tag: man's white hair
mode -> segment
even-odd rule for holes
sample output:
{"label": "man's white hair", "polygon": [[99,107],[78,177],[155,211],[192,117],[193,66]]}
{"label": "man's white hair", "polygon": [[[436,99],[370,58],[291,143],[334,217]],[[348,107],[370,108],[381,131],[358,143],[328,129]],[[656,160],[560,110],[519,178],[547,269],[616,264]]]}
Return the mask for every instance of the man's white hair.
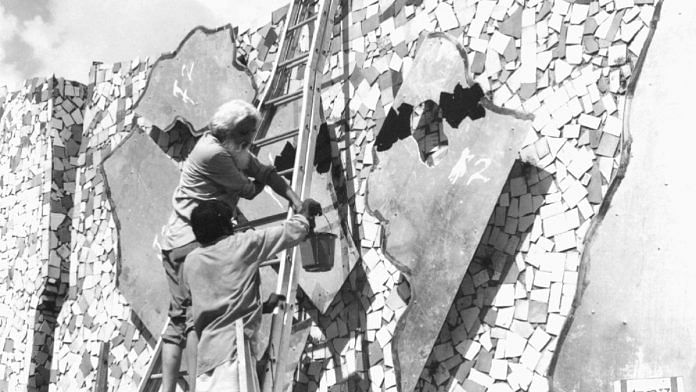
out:
{"label": "man's white hair", "polygon": [[242,100],[236,99],[228,102],[222,105],[217,109],[210,122],[210,132],[220,140],[225,140],[230,138],[235,139],[244,136],[248,133],[248,127],[238,127],[243,122],[253,121],[256,126],[260,123],[260,115],[257,109],[249,103]]}

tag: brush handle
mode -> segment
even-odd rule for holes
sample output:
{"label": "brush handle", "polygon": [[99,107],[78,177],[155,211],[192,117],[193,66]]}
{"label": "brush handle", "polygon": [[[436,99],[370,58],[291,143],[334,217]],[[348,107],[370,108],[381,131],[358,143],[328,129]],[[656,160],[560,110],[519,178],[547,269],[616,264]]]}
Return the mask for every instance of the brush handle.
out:
{"label": "brush handle", "polygon": [[309,225],[309,235],[313,235],[314,233],[314,229],[316,225],[315,223],[315,219],[314,217],[310,217],[309,219],[308,217]]}

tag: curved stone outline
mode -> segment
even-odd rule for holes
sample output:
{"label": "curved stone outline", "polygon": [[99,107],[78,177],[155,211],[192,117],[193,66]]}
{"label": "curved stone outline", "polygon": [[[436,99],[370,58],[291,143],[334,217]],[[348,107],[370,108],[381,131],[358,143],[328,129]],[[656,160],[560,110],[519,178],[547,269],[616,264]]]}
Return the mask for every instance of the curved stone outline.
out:
{"label": "curved stone outline", "polygon": [[[177,184],[180,173],[174,162],[159,147],[147,133],[135,127],[113,152],[120,151],[116,157],[112,154],[97,167],[104,179],[105,196],[109,203],[118,234],[115,242],[119,255],[116,273],[116,284],[133,309],[152,335],[158,337],[166,319],[169,300],[169,290],[163,274],[159,254],[158,236],[170,213],[170,196]],[[134,157],[138,163],[134,165],[128,164]],[[110,160],[119,157],[120,165]],[[133,174],[133,166],[142,168]]]}
{"label": "curved stone outline", "polygon": [[[401,346],[398,341],[404,338],[396,335],[402,333],[412,325],[407,326],[406,322],[415,322],[415,320],[409,320],[409,316],[413,311],[413,305],[409,304],[402,316],[398,319],[392,342],[392,355],[394,359],[397,378],[397,384],[401,386],[402,391],[411,391],[415,386],[419,376],[413,369],[408,369],[408,383],[404,379],[404,375],[401,368],[401,357],[407,356],[413,361],[413,355],[406,355],[403,351],[401,356],[398,351],[408,350],[412,348],[413,342],[404,342]],[[446,33],[438,32],[434,33],[429,33],[421,44],[420,50],[425,42],[429,39],[439,40],[443,39],[455,46],[457,52],[462,60],[464,71],[464,78],[470,86],[475,83],[469,71],[467,56],[465,50],[456,40]],[[404,274],[405,274],[411,287],[411,302],[419,295],[412,281],[412,277],[413,271],[396,257],[387,250],[388,237],[382,242],[382,252],[385,258]],[[513,110],[496,106],[489,98],[482,98],[482,105],[488,110],[497,114],[508,115],[515,119],[522,120],[531,120],[534,116],[528,113],[523,113]],[[474,235],[479,238],[473,246],[462,246],[466,248],[471,248],[471,254],[473,258],[473,252],[477,247],[483,231]],[[448,311],[446,310],[441,313],[442,318],[431,322],[441,325],[447,315]],[[382,216],[369,207],[371,203],[367,202],[366,208],[369,213],[374,216]],[[403,149],[403,143],[411,143],[415,140],[411,138],[407,138],[407,140],[397,141],[397,145],[401,144]],[[427,355],[422,355],[422,365],[416,368],[422,368],[425,364],[428,357]],[[399,97],[402,95],[400,90],[395,99],[395,103],[400,102]],[[438,333],[433,333],[431,339],[434,343]],[[449,301],[444,305],[448,310],[451,305]],[[409,79],[408,75],[404,80],[403,88]],[[373,181],[374,174],[371,174],[368,181]],[[475,121],[479,123],[487,120],[481,119]],[[466,270],[466,269],[462,271],[462,279]],[[423,164],[422,160],[418,159],[418,163]],[[425,347],[430,352],[431,346]],[[438,168],[434,167],[430,170],[438,170]],[[438,282],[428,282],[432,284],[438,284]],[[459,283],[454,289],[455,294]],[[488,221],[488,216],[485,216],[486,222]],[[451,135],[448,139],[454,139]],[[366,193],[369,193],[369,185]],[[418,52],[415,57],[418,59]],[[404,102],[412,105],[411,102]],[[390,148],[397,148],[395,145]],[[420,348],[419,352],[424,351]],[[415,76],[410,75],[412,79]],[[448,88],[454,88],[453,85]],[[431,99],[436,97],[427,97]],[[486,224],[484,221],[484,228]],[[452,297],[454,300],[454,293]]]}
{"label": "curved stone outline", "polygon": [[[132,109],[135,113],[141,102],[145,96],[152,80],[152,76],[157,66],[160,62],[174,59],[179,53],[183,47],[187,42],[196,32],[200,31],[207,35],[212,35],[224,30],[228,30],[233,51],[232,55],[233,61],[231,65],[238,70],[247,74],[251,83],[252,87],[255,92],[253,102],[258,98],[258,87],[251,71],[245,66],[238,62],[236,54],[237,50],[235,30],[230,23],[220,27],[213,29],[200,25],[193,28],[184,38],[179,44],[176,49],[171,52],[162,54],[153,64],[148,76],[147,82],[142,93],[138,99],[134,104]],[[194,136],[199,136],[205,131],[205,127],[200,130],[195,129],[191,123],[185,118],[177,114],[175,114],[171,123],[161,131],[168,132],[173,128],[178,121],[186,125]]]}
{"label": "curved stone outline", "polygon": [[587,248],[592,244],[597,231],[608,211],[614,197],[625,176],[631,157],[631,147],[633,139],[630,130],[630,109],[640,75],[658,24],[664,0],[658,0],[655,6],[647,37],[632,72],[626,91],[626,100],[624,104],[624,115],[622,126],[620,154],[621,158],[616,174],[610,183],[601,203],[598,211],[588,230],[583,244],[585,248],[581,255],[578,278],[578,282],[571,311],[558,339],[558,347],[551,362],[548,375],[550,386],[554,386],[554,376],[557,362],[565,340],[572,326],[576,309],[579,307],[588,284],[588,272],[591,262]]}

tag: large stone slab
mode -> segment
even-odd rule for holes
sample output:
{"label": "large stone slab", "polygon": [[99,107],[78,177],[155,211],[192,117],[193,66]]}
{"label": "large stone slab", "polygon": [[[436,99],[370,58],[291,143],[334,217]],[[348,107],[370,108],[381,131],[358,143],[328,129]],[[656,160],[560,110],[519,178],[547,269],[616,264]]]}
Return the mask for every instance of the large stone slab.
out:
{"label": "large stone slab", "polygon": [[171,212],[171,197],[177,185],[180,172],[172,160],[144,132],[134,131],[114,152],[103,164],[104,173],[107,180],[112,206],[119,230],[120,270],[118,276],[118,287],[153,336],[158,337],[166,319],[169,301],[169,292],[157,245],[159,235]]}
{"label": "large stone slab", "polygon": [[[401,392],[412,392],[420,375],[497,201],[501,191],[531,125],[531,121],[520,119],[531,117],[498,108],[484,98],[481,102],[460,102],[462,114],[471,114],[473,107],[486,106],[484,117],[474,121],[470,118],[456,122],[457,130],[437,116],[428,121],[444,130],[447,143],[442,142],[437,160],[423,163],[420,148],[414,137],[407,137],[377,155],[378,164],[370,175],[368,185],[368,207],[387,222],[383,252],[406,276],[411,287],[411,298],[407,309],[397,323],[392,348]],[[475,85],[469,73],[466,51],[455,39],[445,33],[431,33],[421,43],[410,71],[395,98],[394,108],[400,109],[404,103],[413,107],[428,107],[441,101],[441,93],[453,93],[457,85],[467,89]],[[411,118],[411,133],[416,125]],[[384,129],[379,132],[394,132],[394,129]]]}
{"label": "large stone slab", "polygon": [[135,112],[166,132],[178,120],[186,123],[194,134],[199,134],[206,126],[217,108],[222,104],[232,99],[240,99],[250,102],[256,97],[256,88],[248,70],[236,62],[236,48],[232,27],[228,25],[214,30],[198,27],[192,30],[184,39],[176,50],[159,58],[154,65],[144,92],[136,105]]}
{"label": "large stone slab", "polygon": [[444,124],[449,144],[446,154],[437,166],[429,167],[421,161],[417,143],[410,137],[397,143],[388,151],[378,154],[379,164],[369,176],[368,195],[368,206],[387,221],[385,253],[396,266],[406,274],[411,287],[412,298],[395,331],[393,349],[403,392],[412,391],[417,381],[475,251],[507,177],[530,126],[530,122],[488,111],[484,118],[474,121],[467,119],[455,130]]}

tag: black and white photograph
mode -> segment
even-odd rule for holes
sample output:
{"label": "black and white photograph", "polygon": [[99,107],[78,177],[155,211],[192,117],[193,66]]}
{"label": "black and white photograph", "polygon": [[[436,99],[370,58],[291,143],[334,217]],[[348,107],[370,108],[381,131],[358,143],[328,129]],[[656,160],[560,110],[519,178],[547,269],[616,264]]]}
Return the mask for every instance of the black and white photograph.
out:
{"label": "black and white photograph", "polygon": [[687,392],[696,390],[696,265],[694,256],[696,163],[693,111],[696,80],[688,72],[696,62],[696,2],[663,0],[0,0],[0,392]]}

